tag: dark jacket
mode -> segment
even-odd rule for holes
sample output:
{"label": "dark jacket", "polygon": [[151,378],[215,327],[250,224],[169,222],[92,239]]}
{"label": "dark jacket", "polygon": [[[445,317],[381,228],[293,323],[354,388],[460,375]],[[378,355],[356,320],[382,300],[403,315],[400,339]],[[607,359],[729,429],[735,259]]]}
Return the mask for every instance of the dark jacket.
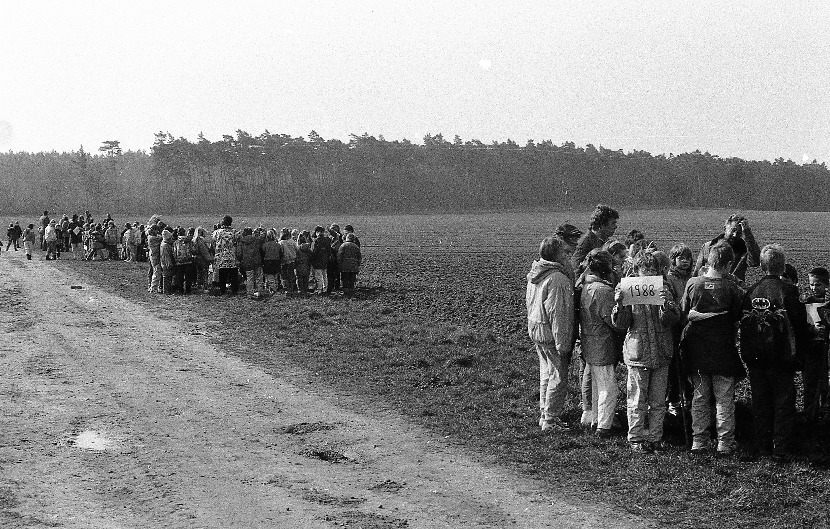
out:
{"label": "dark jacket", "polygon": [[338,266],[341,272],[352,272],[357,273],[360,269],[362,257],[361,251],[359,246],[352,242],[344,242],[339,248],[337,255]]}
{"label": "dark jacket", "polygon": [[601,248],[605,241],[601,240],[593,231],[589,230],[584,234],[582,235],[577,244],[577,246],[571,258],[571,265],[575,275],[577,276],[581,275],[585,268],[582,265],[585,258],[590,251],[597,248]]}
{"label": "dark jacket", "polygon": [[[811,335],[805,306],[801,303],[798,287],[775,276],[767,275],[749,288],[743,299],[743,308],[747,311],[752,308],[752,300],[756,298],[767,298],[774,306],[785,309],[789,320],[795,342],[796,349],[803,351],[808,346]],[[793,356],[782,350],[780,356],[768,362],[759,362],[747,361],[746,355],[744,359],[750,368],[756,365],[763,368],[779,368],[783,371],[794,371],[798,369],[797,363],[793,363]]]}
{"label": "dark jacket", "polygon": [[735,377],[742,377],[745,373],[738,353],[737,342],[737,325],[742,315],[743,293],[734,281],[726,278],[709,278],[701,276],[690,279],[687,284],[681,302],[681,309],[686,321],[691,310],[693,316],[683,329],[680,344],[684,365],[689,374],[717,375]]}
{"label": "dark jacket", "polygon": [[311,266],[316,269],[327,269],[331,251],[332,240],[323,234],[312,241],[311,246]]}
{"label": "dark jacket", "polygon": [[[745,230],[743,238],[736,237],[727,243],[732,247],[735,257],[732,266],[733,268],[728,271],[742,282],[746,280],[746,272],[749,266],[756,267],[760,265],[760,249],[751,232]],[[725,240],[725,236],[723,233],[709,242],[704,243],[696,261],[693,274],[696,276],[700,274],[707,261],[710,248],[719,242]]]}
{"label": "dark jacket", "polygon": [[308,276],[311,269],[311,244],[307,242],[305,243],[299,244],[295,261],[295,270],[298,276]]}
{"label": "dark jacket", "polygon": [[257,235],[244,235],[239,240],[236,251],[236,256],[239,262],[240,268],[247,271],[262,267],[262,241]]}

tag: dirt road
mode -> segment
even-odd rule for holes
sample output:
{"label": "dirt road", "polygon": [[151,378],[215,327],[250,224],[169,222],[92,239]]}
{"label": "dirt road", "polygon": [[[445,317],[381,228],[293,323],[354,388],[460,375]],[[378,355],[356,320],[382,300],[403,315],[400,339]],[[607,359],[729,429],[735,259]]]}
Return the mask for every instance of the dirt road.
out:
{"label": "dirt road", "polygon": [[0,527],[146,528],[151,527],[378,527],[640,527],[641,522],[603,506],[583,505],[541,492],[534,483],[477,462],[457,448],[389,412],[356,414],[340,406],[337,394],[315,395],[248,365],[209,344],[199,325],[188,322],[187,314],[173,320],[87,284],[59,263],[24,260],[23,251],[0,254],[0,323],[5,334],[0,346]]}

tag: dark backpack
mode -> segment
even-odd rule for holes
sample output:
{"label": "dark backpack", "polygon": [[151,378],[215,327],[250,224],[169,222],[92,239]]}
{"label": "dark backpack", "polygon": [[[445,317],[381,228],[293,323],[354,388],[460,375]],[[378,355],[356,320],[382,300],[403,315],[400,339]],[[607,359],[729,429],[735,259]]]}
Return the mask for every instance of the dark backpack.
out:
{"label": "dark backpack", "polygon": [[767,366],[778,365],[788,365],[792,367],[798,367],[799,362],[792,328],[785,309],[776,306],[767,298],[752,298],[751,303],[752,309],[744,310],[740,325],[740,346],[741,356],[747,365],[759,364]]}
{"label": "dark backpack", "polygon": [[173,244],[173,251],[175,262],[178,264],[186,264],[192,262],[191,246],[187,242],[180,240],[176,240]]}

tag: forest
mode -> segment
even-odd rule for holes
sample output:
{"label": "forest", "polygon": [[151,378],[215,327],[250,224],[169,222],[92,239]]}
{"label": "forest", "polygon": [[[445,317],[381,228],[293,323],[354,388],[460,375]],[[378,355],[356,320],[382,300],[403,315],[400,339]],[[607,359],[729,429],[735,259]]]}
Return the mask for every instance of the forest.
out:
{"label": "forest", "polygon": [[366,213],[433,212],[580,208],[601,202],[630,207],[689,207],[811,211],[827,211],[829,173],[825,163],[798,164],[780,157],[772,162],[719,157],[706,152],[655,155],[639,150],[626,152],[587,145],[581,148],[568,141],[559,146],[548,140],[520,145],[513,141],[485,143],[477,140],[445,139],[442,134],[426,134],[421,145],[405,140],[386,141],[383,136],[351,135],[348,142],[334,139],[325,140],[313,131],[306,138],[266,132],[256,136],[240,130],[213,142],[200,135],[195,142],[159,131],[150,151],[122,151],[118,140],[107,140],[94,152],[14,152],[0,153],[0,207],[7,212],[34,213],[47,209],[56,213],[84,211],[195,213],[213,211],[278,213],[357,212]]}

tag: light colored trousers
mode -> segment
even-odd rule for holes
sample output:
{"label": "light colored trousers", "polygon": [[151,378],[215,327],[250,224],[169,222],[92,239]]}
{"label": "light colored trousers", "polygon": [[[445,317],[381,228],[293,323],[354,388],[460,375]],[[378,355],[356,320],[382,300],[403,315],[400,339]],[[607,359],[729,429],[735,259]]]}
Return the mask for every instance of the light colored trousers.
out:
{"label": "light colored trousers", "polygon": [[561,355],[552,344],[534,343],[539,360],[540,368],[540,396],[539,405],[541,417],[544,421],[553,420],[559,417],[563,413],[567,389],[567,377],[570,360],[570,355]]}
{"label": "light colored trousers", "polygon": [[627,389],[627,414],[629,426],[628,437],[629,442],[657,442],[661,440],[663,435],[663,424],[666,411],[665,401],[667,386],[669,366],[655,369],[628,366]]}
{"label": "light colored trousers", "polygon": [[718,442],[718,450],[731,450],[735,448],[735,391],[736,381],[734,377],[694,374],[692,378],[693,392],[691,407],[693,446],[704,446],[709,438],[708,428],[711,424],[712,414],[711,400],[714,395],[715,403],[715,414]]}
{"label": "light colored trousers", "polygon": [[315,292],[318,293],[322,292],[326,292],[328,288],[328,276],[326,268],[321,269],[313,268],[313,273],[316,284]]}
{"label": "light colored trousers", "polygon": [[258,267],[252,270],[247,270],[246,285],[246,292],[249,296],[255,293],[261,293],[263,289],[263,267]]}
{"label": "light colored trousers", "polygon": [[590,373],[591,387],[592,407],[588,411],[591,415],[591,423],[596,425],[598,429],[610,429],[613,423],[615,409],[619,393],[615,375],[615,365],[596,365],[586,364],[585,374]]}

